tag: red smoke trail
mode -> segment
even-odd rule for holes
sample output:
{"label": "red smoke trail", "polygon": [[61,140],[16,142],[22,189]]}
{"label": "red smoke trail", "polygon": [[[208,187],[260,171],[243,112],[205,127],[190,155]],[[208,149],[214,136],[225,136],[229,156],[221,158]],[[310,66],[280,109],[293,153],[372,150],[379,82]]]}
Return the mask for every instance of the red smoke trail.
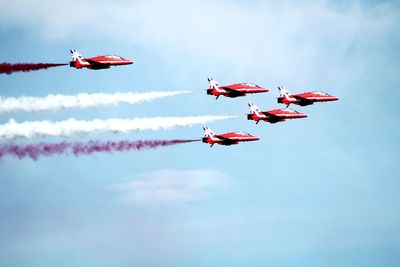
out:
{"label": "red smoke trail", "polygon": [[15,72],[21,72],[19,71],[26,72],[33,71],[42,69],[46,69],[52,67],[63,66],[68,64],[62,63],[64,64],[58,63],[59,64],[53,63],[19,63],[15,64],[5,63],[0,63],[0,73],[5,74],[11,74]]}
{"label": "red smoke trail", "polygon": [[150,149],[154,149],[160,147],[186,143],[199,141],[201,140],[186,140],[177,139],[173,140],[146,140],[130,141],[126,140],[120,141],[99,141],[77,142],[46,143],[20,145],[16,144],[0,144],[0,158],[9,155],[22,159],[29,156],[31,159],[36,160],[41,156],[50,156],[58,154],[70,153],[72,152],[75,156],[88,155],[101,152],[110,153],[115,151],[120,152],[135,150],[137,151]]}

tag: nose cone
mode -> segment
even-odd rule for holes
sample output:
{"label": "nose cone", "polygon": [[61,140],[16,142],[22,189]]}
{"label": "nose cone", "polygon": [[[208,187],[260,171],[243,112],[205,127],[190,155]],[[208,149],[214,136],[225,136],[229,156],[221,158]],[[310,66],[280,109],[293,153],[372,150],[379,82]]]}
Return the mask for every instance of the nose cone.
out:
{"label": "nose cone", "polygon": [[330,96],[326,98],[327,100],[325,101],[335,101],[339,100],[339,97],[334,96]]}
{"label": "nose cone", "polygon": [[296,111],[296,115],[295,113],[296,117],[300,118],[304,118],[309,116],[307,114]]}
{"label": "nose cone", "polygon": [[125,60],[125,63],[128,64],[134,64],[134,61],[130,60]]}
{"label": "nose cone", "polygon": [[269,90],[269,89],[256,85],[251,89],[253,89],[257,92],[259,93],[268,92]]}
{"label": "nose cone", "polygon": [[248,140],[251,141],[256,141],[260,139],[258,136],[255,136],[248,134]]}

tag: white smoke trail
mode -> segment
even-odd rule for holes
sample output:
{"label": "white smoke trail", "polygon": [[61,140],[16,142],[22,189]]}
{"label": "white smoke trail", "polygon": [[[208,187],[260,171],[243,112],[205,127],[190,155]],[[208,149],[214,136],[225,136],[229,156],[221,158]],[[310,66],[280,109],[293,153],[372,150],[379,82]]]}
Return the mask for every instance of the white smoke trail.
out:
{"label": "white smoke trail", "polygon": [[97,119],[89,121],[70,119],[62,121],[30,121],[18,123],[13,119],[10,119],[6,124],[0,125],[0,139],[32,138],[51,136],[68,137],[76,135],[81,135],[92,134],[110,131],[117,133],[125,133],[135,131],[141,131],[150,130],[154,131],[162,129],[170,129],[175,127],[194,126],[192,125],[205,124],[215,121],[235,118],[238,116],[189,116],[185,117],[161,117],[145,118],[123,119],[109,119],[103,120]]}
{"label": "white smoke trail", "polygon": [[138,103],[151,101],[156,99],[190,93],[189,91],[168,91],[164,92],[146,92],[142,93],[128,92],[119,92],[110,94],[104,93],[96,93],[90,94],[86,93],[82,93],[75,95],[69,95],[51,94],[44,97],[32,97],[28,96],[16,97],[0,97],[0,114],[4,113],[20,111],[33,112],[52,110],[56,110],[74,108],[87,108],[99,106],[115,106],[121,103],[135,104]]}

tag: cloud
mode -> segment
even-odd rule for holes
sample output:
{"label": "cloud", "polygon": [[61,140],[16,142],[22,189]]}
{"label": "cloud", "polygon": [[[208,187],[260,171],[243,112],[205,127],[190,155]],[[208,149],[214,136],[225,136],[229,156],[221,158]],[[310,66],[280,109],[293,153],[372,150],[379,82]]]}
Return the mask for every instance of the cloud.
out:
{"label": "cloud", "polygon": [[183,170],[165,169],[163,170],[145,172],[138,175],[139,179],[113,185],[112,188],[122,193],[122,200],[127,203],[145,204],[154,205],[167,205],[186,204],[212,197],[214,192],[227,189],[230,183],[229,178],[226,174],[212,170]]}
{"label": "cloud", "polygon": [[[261,1],[245,2],[224,0],[220,1],[204,0],[182,1],[178,0],[166,1],[153,0],[145,1],[98,1],[95,6],[90,0],[53,1],[49,0],[33,1],[16,0],[11,2],[0,0],[0,28],[21,27],[35,33],[44,39],[63,42],[78,39],[82,46],[85,41],[92,45],[94,40],[105,41],[113,47],[142,47],[159,57],[169,67],[173,67],[177,75],[187,70],[188,63],[194,67],[207,69],[212,74],[222,69],[240,79],[251,76],[260,77],[264,76],[277,81],[291,81],[297,85],[302,82],[309,86],[314,76],[317,80],[322,76],[333,79],[350,79],[363,78],[370,64],[366,64],[364,55],[368,52],[375,65],[381,58],[379,51],[385,48],[385,40],[396,33],[399,22],[399,6],[389,2],[373,4],[357,1],[341,4],[330,1],[305,1],[300,4],[295,1]],[[182,67],[177,66],[176,61],[183,61]],[[342,73],[352,73],[343,77]],[[352,50],[360,51],[354,54]]]}

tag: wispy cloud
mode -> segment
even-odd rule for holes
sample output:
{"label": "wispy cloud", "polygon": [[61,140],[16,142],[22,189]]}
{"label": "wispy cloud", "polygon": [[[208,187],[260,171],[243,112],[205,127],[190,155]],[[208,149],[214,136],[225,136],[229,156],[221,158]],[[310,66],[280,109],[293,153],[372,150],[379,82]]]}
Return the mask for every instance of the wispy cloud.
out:
{"label": "wispy cloud", "polygon": [[[338,79],[336,72],[351,73],[350,78],[365,76],[364,69],[359,66],[364,57],[349,60],[349,64],[338,65],[333,63],[347,61],[351,49],[361,50],[361,55],[378,51],[385,39],[396,32],[399,21],[399,6],[391,2],[367,3],[360,1],[338,4],[334,1],[307,1],[299,3],[295,1],[277,1],[273,2],[257,1],[215,1],[205,0],[183,1],[179,0],[167,1],[152,0],[148,1],[102,1],[94,6],[90,0],[61,2],[46,0],[33,2],[20,0],[4,3],[0,0],[0,27],[15,26],[27,28],[34,31],[44,38],[52,40],[67,40],[78,35],[84,39],[89,35],[121,44],[142,46],[149,50],[157,51],[165,62],[174,62],[177,53],[187,56],[194,66],[208,66],[213,72],[210,62],[217,67],[223,65],[225,70],[240,77],[244,74],[265,74],[276,79],[303,81],[310,85],[310,76],[331,75]],[[337,65],[337,70],[332,68]]]}
{"label": "wispy cloud", "polygon": [[[277,54],[274,58],[280,59],[284,54],[278,52],[283,51],[295,53],[287,56],[299,56],[301,51],[317,54],[323,47],[319,47],[319,39],[335,51],[344,49],[354,40],[363,40],[382,35],[396,29],[398,18],[398,6],[389,2],[374,4],[366,4],[356,1],[345,4],[341,7],[329,1],[307,1],[297,5],[296,1],[267,3],[260,1],[251,3],[236,1],[185,1],[175,0],[166,2],[157,0],[128,2],[124,1],[104,1],[94,6],[90,0],[64,2],[47,0],[31,2],[20,0],[4,3],[0,0],[0,22],[4,25],[32,27],[45,37],[52,39],[67,39],[77,35],[85,36],[88,32],[95,33],[97,37],[144,45],[162,46],[179,51],[197,52],[202,55],[221,54],[231,59],[234,51],[234,60],[257,55],[264,50],[271,55]],[[294,46],[298,49],[287,49]],[[273,47],[274,51],[267,51]],[[202,13],[206,16],[197,16]]]}
{"label": "wispy cloud", "polygon": [[137,175],[138,179],[123,183],[113,185],[114,189],[121,192],[123,201],[129,203],[156,205],[168,205],[185,204],[209,198],[216,192],[221,190],[228,189],[230,182],[229,176],[218,171],[212,170],[183,170],[166,169],[162,170],[146,172]]}

